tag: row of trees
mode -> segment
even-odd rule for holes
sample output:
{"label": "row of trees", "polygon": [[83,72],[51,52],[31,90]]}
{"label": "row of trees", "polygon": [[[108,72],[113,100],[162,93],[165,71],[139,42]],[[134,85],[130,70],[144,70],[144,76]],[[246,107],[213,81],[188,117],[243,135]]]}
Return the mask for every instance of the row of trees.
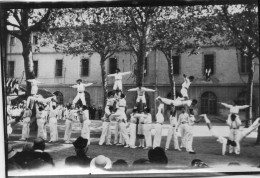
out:
{"label": "row of trees", "polygon": [[[107,84],[105,66],[105,61],[122,49],[129,49],[135,54],[136,60],[135,76],[137,85],[142,85],[144,77],[144,61],[146,56],[150,50],[157,49],[164,53],[168,62],[170,84],[173,98],[175,95],[175,84],[172,57],[172,49],[176,49],[177,55],[186,52],[192,54],[197,54],[200,47],[204,45],[225,46],[234,46],[246,56],[251,62],[248,80],[248,103],[252,106],[253,79],[254,67],[254,58],[259,58],[259,34],[257,10],[257,5],[247,5],[195,6],[180,7],[176,6],[154,7],[122,7],[74,9],[9,9],[6,13],[7,18],[6,25],[14,27],[15,31],[9,31],[10,34],[18,38],[22,43],[26,79],[31,79],[35,77],[33,70],[31,34],[37,32],[41,38],[42,46],[51,44],[58,51],[68,54],[78,55],[82,53],[89,53],[98,52],[101,58],[100,63],[103,89],[104,93],[104,103],[106,100]],[[30,91],[30,84],[27,82],[27,91]],[[252,110],[249,114],[249,119],[252,119]]]}

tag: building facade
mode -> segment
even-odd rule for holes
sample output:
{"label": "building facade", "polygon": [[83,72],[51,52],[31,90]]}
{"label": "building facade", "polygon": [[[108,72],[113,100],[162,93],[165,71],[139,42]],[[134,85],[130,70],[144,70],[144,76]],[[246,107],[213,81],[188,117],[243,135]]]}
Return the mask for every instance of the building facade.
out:
{"label": "building facade", "polygon": [[[233,47],[226,48],[214,47],[205,47],[200,50],[199,55],[190,55],[186,53],[176,56],[173,50],[173,55],[172,59],[174,64],[175,78],[177,89],[179,91],[183,80],[183,74],[195,76],[195,80],[191,85],[189,91],[190,98],[199,100],[198,109],[199,113],[206,113],[212,115],[223,115],[227,114],[227,110],[217,103],[224,102],[232,104],[232,101],[237,101],[241,104],[245,104],[246,96],[246,89],[248,77],[247,73],[248,69],[248,61]],[[76,95],[76,90],[69,87],[75,84],[77,79],[81,78],[84,83],[91,82],[96,83],[86,89],[86,95],[87,103],[96,106],[102,105],[103,95],[101,81],[100,57],[97,52],[92,55],[84,54],[76,56],[57,53],[51,46],[40,48],[39,52],[33,53],[34,69],[37,78],[41,83],[38,87],[46,89],[61,96],[61,102],[66,103],[71,102]],[[148,104],[154,111],[157,105],[154,101],[156,96],[166,97],[170,97],[170,87],[168,73],[168,63],[163,53],[159,51],[151,51],[145,60],[145,69],[144,86],[152,89],[156,89],[157,93],[147,93]],[[13,77],[18,79],[23,84],[25,84],[24,67],[24,63],[22,55],[22,46],[20,41],[9,35],[7,49],[7,78]],[[133,52],[129,51],[122,51],[117,53],[106,62],[106,70],[107,74],[114,73],[116,67],[120,68],[122,72],[130,71],[134,72],[136,58]],[[128,108],[133,108],[136,97],[136,92],[127,92],[128,89],[136,87],[134,74],[123,76],[123,90],[126,95]],[[255,65],[254,82],[254,94],[253,108],[254,112],[258,112],[259,84],[259,67]],[[205,81],[205,69],[211,69],[211,76],[209,81]],[[37,38],[32,35],[33,52],[38,44]],[[113,82],[113,78],[107,78],[109,89],[112,89]]]}

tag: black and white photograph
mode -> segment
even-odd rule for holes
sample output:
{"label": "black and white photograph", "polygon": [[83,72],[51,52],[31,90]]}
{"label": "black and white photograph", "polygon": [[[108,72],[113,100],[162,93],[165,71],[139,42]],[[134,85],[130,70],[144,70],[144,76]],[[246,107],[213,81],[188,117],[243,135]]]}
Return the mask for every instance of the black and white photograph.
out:
{"label": "black and white photograph", "polygon": [[257,0],[155,0],[125,0],[39,1],[0,1],[1,43],[1,124],[2,177],[122,177],[171,177],[175,176],[182,177],[258,177],[260,173],[260,113],[259,40],[259,16]]}

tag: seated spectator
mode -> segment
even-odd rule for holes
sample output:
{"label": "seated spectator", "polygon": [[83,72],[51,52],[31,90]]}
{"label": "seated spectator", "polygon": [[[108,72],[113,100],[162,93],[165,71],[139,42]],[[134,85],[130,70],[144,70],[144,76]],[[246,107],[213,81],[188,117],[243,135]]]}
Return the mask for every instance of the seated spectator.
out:
{"label": "seated spectator", "polygon": [[240,163],[238,162],[231,162],[227,165],[230,166],[240,166]]}
{"label": "seated spectator", "polygon": [[193,161],[192,159],[191,165],[192,167],[205,168],[210,167],[208,165],[201,160],[199,159],[194,159]]}
{"label": "seated spectator", "polygon": [[142,159],[135,160],[132,165],[132,168],[137,169],[143,169],[152,168],[149,160],[144,158],[140,158]]}
{"label": "seated spectator", "polygon": [[77,139],[73,144],[75,148],[76,156],[71,156],[66,158],[65,160],[65,164],[71,166],[76,166],[89,167],[90,163],[92,159],[90,158],[86,155],[88,150],[87,143],[88,143],[88,139],[85,139],[80,136]]}
{"label": "seated spectator", "polygon": [[161,166],[167,165],[168,161],[168,159],[163,148],[159,147],[155,147],[157,148],[151,149],[148,151],[148,158],[151,164]]}
{"label": "seated spectator", "polygon": [[8,157],[7,166],[8,170],[12,170],[21,169],[21,166],[17,163],[16,158],[18,154],[19,153],[15,150],[14,150],[12,146],[8,145]]}
{"label": "seated spectator", "polygon": [[100,155],[96,157],[91,160],[90,165],[90,169],[94,170],[95,169],[100,169],[104,170],[113,168],[112,167],[112,163],[111,160],[103,155]]}
{"label": "seated spectator", "polygon": [[112,168],[119,169],[123,169],[123,170],[128,168],[128,165],[126,161],[122,159],[119,159],[112,164]]}
{"label": "seated spectator", "polygon": [[45,166],[54,166],[54,163],[52,158],[49,153],[45,152],[44,151],[45,147],[45,143],[43,139],[41,138],[36,138],[34,141],[32,149],[34,149],[33,150],[29,156],[28,154],[28,160],[27,167],[28,169],[32,169],[39,168]]}

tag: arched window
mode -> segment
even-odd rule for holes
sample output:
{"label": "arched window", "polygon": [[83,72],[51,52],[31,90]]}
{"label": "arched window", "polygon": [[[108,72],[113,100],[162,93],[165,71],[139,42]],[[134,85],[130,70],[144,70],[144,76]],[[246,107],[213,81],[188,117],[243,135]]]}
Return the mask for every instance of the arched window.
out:
{"label": "arched window", "polygon": [[56,95],[57,99],[57,103],[59,104],[63,104],[63,95],[60,91],[56,91],[52,94]]}
{"label": "arched window", "polygon": [[206,92],[202,94],[201,99],[201,113],[203,114],[207,114],[216,115],[217,113],[217,99],[216,95],[212,92]]}

